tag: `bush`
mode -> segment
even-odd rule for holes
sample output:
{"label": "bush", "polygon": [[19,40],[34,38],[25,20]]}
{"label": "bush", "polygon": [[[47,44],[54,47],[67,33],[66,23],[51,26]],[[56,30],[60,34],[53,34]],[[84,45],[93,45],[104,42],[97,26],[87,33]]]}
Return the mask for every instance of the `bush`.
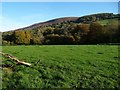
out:
{"label": "bush", "polygon": [[47,35],[45,38],[45,44],[74,44],[75,40],[73,36],[68,36],[55,34],[50,34],[52,35]]}

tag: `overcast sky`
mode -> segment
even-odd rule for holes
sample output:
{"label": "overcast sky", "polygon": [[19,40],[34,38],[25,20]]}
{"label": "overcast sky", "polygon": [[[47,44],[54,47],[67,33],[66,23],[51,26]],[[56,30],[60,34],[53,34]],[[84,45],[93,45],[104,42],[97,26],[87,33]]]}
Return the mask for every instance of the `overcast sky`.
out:
{"label": "overcast sky", "polygon": [[100,13],[118,13],[118,3],[116,2],[83,2],[70,2],[51,2],[47,3],[46,1],[45,3],[39,2],[8,2],[2,2],[0,5],[2,8],[2,14],[0,16],[0,20],[2,20],[1,26],[0,27],[0,31],[7,31],[16,29],[31,25],[32,24],[49,20],[56,18],[63,17],[78,17],[91,14]]}

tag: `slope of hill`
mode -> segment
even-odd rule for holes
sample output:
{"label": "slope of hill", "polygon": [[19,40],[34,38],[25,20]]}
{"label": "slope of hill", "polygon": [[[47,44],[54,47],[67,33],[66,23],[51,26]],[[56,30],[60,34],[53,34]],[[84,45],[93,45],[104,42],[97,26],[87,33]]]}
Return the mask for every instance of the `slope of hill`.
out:
{"label": "slope of hill", "polygon": [[119,23],[118,22],[120,14],[106,13],[98,13],[100,14],[96,14],[79,17],[67,17],[59,18],[55,19],[40,23],[34,24],[30,26],[7,32],[3,32],[2,37],[3,45],[8,44],[6,45],[22,44],[84,44],[103,43],[118,43],[120,39],[119,36],[120,36],[118,27],[120,27]]}
{"label": "slope of hill", "polygon": [[110,22],[118,21],[118,18],[112,18],[114,19],[109,19],[99,20],[98,22],[102,25],[106,25]]}
{"label": "slope of hill", "polygon": [[107,13],[101,13],[97,14],[88,15],[78,18],[79,19],[75,22],[78,22],[81,23],[79,22],[84,23],[90,23],[96,21],[108,19],[119,18],[119,14]]}
{"label": "slope of hill", "polygon": [[108,13],[99,13],[100,14],[85,15],[87,16],[77,17],[67,17],[59,18],[51,20],[44,22],[37,23],[23,28],[18,29],[16,30],[21,30],[22,29],[23,30],[32,29],[42,26],[46,26],[60,23],[69,22],[84,23],[90,23],[96,21],[107,19],[119,18],[118,17],[120,16],[118,14]]}
{"label": "slope of hill", "polygon": [[[73,22],[77,20],[79,18],[77,17],[62,17],[64,18],[59,18],[51,20],[44,22],[37,23],[29,26],[28,27],[20,28],[24,30],[30,29],[32,29],[42,26],[46,26],[60,23],[69,22]],[[20,30],[19,28],[18,30]]]}

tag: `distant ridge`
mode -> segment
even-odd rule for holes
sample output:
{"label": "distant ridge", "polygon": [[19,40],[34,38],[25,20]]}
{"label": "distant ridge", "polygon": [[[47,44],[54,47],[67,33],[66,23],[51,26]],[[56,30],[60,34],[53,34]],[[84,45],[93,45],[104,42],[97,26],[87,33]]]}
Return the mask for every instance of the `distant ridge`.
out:
{"label": "distant ridge", "polygon": [[[100,14],[85,15],[87,16],[77,17],[65,17],[53,19],[48,21],[44,22],[37,23],[26,27],[6,32],[2,32],[2,41],[3,45],[24,45],[35,45],[33,44],[44,45],[61,45],[71,44],[69,45],[76,44],[90,44],[109,43],[118,43],[120,40],[119,36],[120,36],[118,32],[119,32],[118,27],[120,27],[119,23],[118,23],[120,19],[120,14],[106,13],[98,13]],[[112,40],[111,38],[112,36]]]}
{"label": "distant ridge", "polygon": [[43,22],[38,23],[25,27],[17,29],[15,30],[21,30],[22,29],[23,30],[32,29],[42,26],[46,26],[60,23],[64,22],[68,22],[69,20],[69,22],[82,23],[90,23],[98,20],[105,19],[119,18],[119,16],[120,14],[106,13],[98,13],[99,14],[84,15],[86,16],[78,17],[66,17],[58,18],[50,20]]}
{"label": "distant ridge", "polygon": [[115,18],[119,19],[120,15],[120,14],[106,13],[96,13],[98,14],[84,15],[86,16],[76,17],[66,17],[58,18],[50,20],[44,22],[36,23],[32,25],[26,26],[28,27],[19,28],[14,30],[6,31],[7,32],[21,30],[30,30],[44,26],[55,25],[53,24],[58,24],[66,22],[82,23],[84,23],[90,24],[92,22],[106,19],[110,19]]}
{"label": "distant ridge", "polygon": [[52,25],[55,24],[65,22],[71,21],[75,21],[80,17],[62,17],[64,18],[59,18],[47,21],[34,24],[27,27],[22,28],[18,29],[17,30],[23,29],[21,30],[23,30],[36,28],[42,26]]}

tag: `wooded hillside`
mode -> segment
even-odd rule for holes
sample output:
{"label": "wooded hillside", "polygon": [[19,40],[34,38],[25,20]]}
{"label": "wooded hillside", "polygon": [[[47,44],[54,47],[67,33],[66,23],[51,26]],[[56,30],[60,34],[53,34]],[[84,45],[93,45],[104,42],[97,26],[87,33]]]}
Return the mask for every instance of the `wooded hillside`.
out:
{"label": "wooded hillside", "polygon": [[119,19],[119,14],[105,13],[99,13],[101,14],[96,14],[79,17],[70,17],[60,18],[44,22],[35,24],[27,27],[11,31],[2,33],[2,44],[5,45],[22,45],[39,44],[57,44],[55,45],[63,44],[61,45],[68,44],[93,44],[112,43],[119,43],[120,39],[119,26],[120,28]]}

